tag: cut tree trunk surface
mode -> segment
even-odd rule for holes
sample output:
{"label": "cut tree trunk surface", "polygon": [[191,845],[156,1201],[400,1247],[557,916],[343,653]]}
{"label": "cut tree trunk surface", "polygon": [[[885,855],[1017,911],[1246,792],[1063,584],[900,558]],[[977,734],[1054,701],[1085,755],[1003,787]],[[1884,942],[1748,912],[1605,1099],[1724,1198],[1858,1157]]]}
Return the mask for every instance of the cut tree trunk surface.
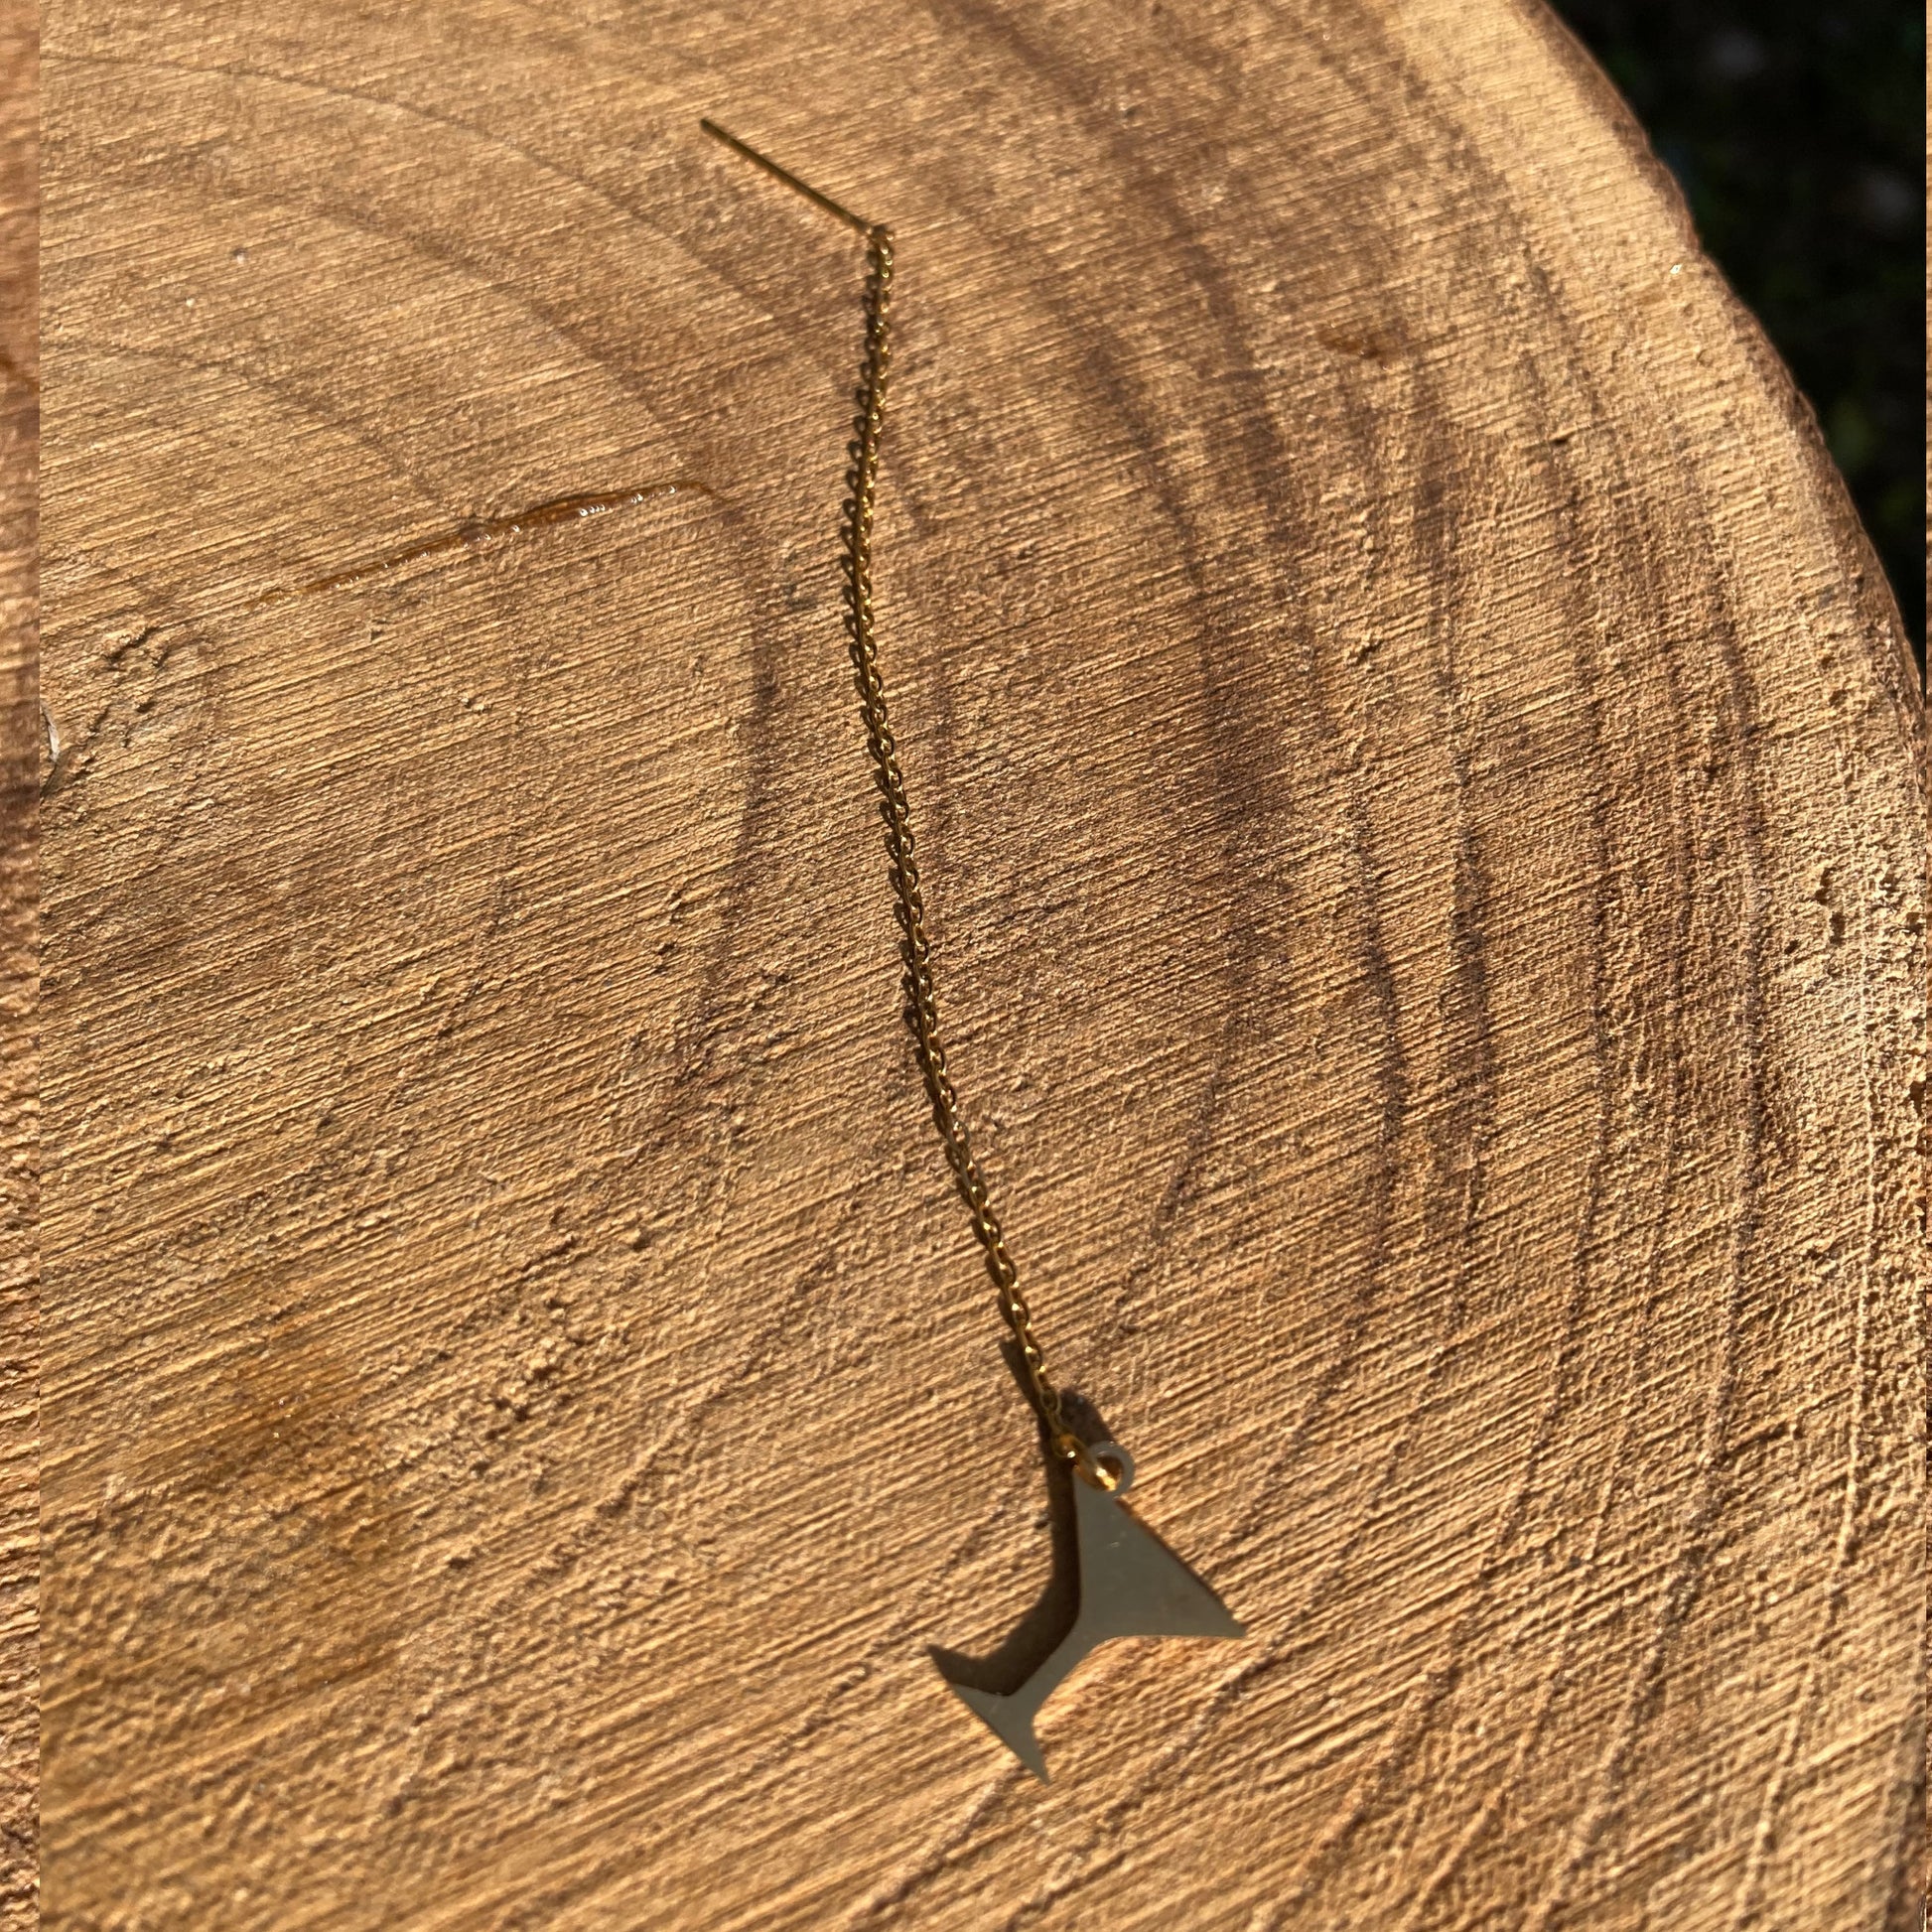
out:
{"label": "cut tree trunk surface", "polygon": [[[69,3],[48,22],[44,914],[46,1900],[50,1927],[634,1928],[1892,1928],[1915,1918],[1921,1792],[1923,802],[1916,680],[1882,582],[1809,417],[1608,88],[1549,15],[1511,0],[1261,4],[339,8]],[[860,339],[860,242],[699,131],[707,112],[897,233],[898,342],[878,533],[881,622],[961,1091],[1054,1369],[1138,1457],[1135,1506],[1248,1625],[1246,1641],[1110,1643],[1044,1709],[1038,1786],[945,1688],[926,1651],[993,1652],[1048,1585],[1054,1532],[1036,1441],[919,1088],[839,605],[838,522]]]}
{"label": "cut tree trunk surface", "polygon": [[0,1159],[5,1163],[0,1184],[0,1928],[24,1932],[38,1925],[38,1609],[39,1496],[37,1434],[37,1132],[33,1011],[36,986],[35,835],[40,769],[37,680],[38,225],[38,30],[33,6],[0,0]]}

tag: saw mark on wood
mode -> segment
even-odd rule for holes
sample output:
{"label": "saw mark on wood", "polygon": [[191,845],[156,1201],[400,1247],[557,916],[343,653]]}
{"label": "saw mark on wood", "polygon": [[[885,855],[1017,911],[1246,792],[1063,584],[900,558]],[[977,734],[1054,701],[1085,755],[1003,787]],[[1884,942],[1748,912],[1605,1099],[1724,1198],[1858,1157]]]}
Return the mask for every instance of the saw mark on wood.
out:
{"label": "saw mark on wood", "polygon": [[[1609,966],[1605,914],[1611,876],[1604,849],[1601,804],[1592,800],[1591,824],[1597,844],[1592,872],[1598,883],[1592,958],[1595,984],[1592,1062],[1596,1070],[1596,1125],[1572,1271],[1572,1285],[1555,1353],[1549,1398],[1521,1463],[1521,1474],[1497,1523],[1476,1580],[1485,1588],[1522,1516],[1565,1400],[1569,1366],[1576,1358],[1608,1147],[1611,1090],[1604,1055],[1605,974]],[[1662,1056],[1670,1072],[1671,1096],[1664,1109],[1661,1206],[1652,1215],[1645,1309],[1653,1308],[1660,1290],[1661,1242],[1676,1171],[1678,1054],[1667,1047]],[[1572,1597],[1572,1612],[1561,1621],[1562,1638],[1538,1681],[1534,1718],[1514,1752],[1511,1780],[1519,1775],[1544,1722],[1579,1625],[1575,1611],[1586,1587],[1581,1583]],[[1404,1924],[1415,1924],[1426,1901],[1454,1870],[1503,1797],[1498,1787],[1482,1807],[1412,1904]],[[1634,1418],[1626,1407],[1601,1489],[1590,1549],[1597,1548]],[[1678,932],[1668,952],[1674,983],[1681,982],[1691,899],[1682,890],[1673,897]],[[1452,1626],[1446,1667],[1452,1670],[1480,1605],[1473,1601]],[[1685,884],[1684,820],[1674,808],[1671,822],[1679,829],[1677,881]],[[1675,993],[1663,1003],[1664,1026],[1671,1027],[1680,1005]],[[1648,1311],[1636,1323],[1642,1349],[1653,1329]],[[1587,713],[1599,763],[1602,750],[1591,713]],[[1676,741],[1677,706],[1668,708]]]}
{"label": "saw mark on wood", "polygon": [[[1167,475],[1166,438],[1132,399],[1132,386],[1114,366],[1109,335],[1088,330],[1083,372],[1126,426],[1176,537],[1203,616],[1197,626],[1202,707],[1215,748],[1213,805],[1223,912],[1222,1015],[1192,1123],[1125,1280],[1129,1295],[1162,1259],[1201,1166],[1216,1143],[1240,1042],[1261,1019],[1249,994],[1263,951],[1263,934],[1239,914],[1265,886],[1288,897],[1274,867],[1249,864],[1252,852],[1281,851],[1289,801],[1269,735],[1250,722],[1238,693],[1261,681],[1257,665],[1234,652],[1243,627],[1215,608],[1237,602],[1211,556],[1211,544]],[[1174,200],[1172,186],[1149,171],[1130,132],[1095,108],[1095,89],[1076,85],[1070,46],[1049,51],[1009,17],[973,0],[935,0],[933,12],[1001,51],[1069,106],[1112,178],[1124,184],[1148,232],[1160,232],[1199,292],[1236,392],[1227,405],[1229,439],[1243,457],[1237,473],[1217,478],[1270,532],[1269,559],[1297,557],[1297,532],[1286,499],[1298,476],[1247,340],[1229,272]],[[1342,1327],[1341,1344],[1271,1463],[1271,1476],[1285,1469],[1350,1372],[1380,1294],[1392,1246],[1396,1165],[1411,1089],[1399,1032],[1396,981],[1388,957],[1371,831],[1356,773],[1346,772],[1357,967],[1378,1011],[1375,1099],[1379,1139],[1368,1235]],[[1322,743],[1337,744],[1341,735],[1313,665],[1315,642],[1304,627],[1295,640],[1310,667],[1303,699],[1320,722]]]}
{"label": "saw mark on wood", "polygon": [[[1570,1267],[1570,1278],[1546,1398],[1478,1572],[1482,1592],[1457,1618],[1449,1647],[1451,1660],[1459,1658],[1468,1634],[1487,1605],[1487,1587],[1520,1528],[1574,1385],[1582,1344],[1616,1103],[1605,1021],[1613,976],[1609,921],[1616,895],[1601,793],[1589,799],[1590,875],[1597,885],[1591,900],[1591,1058],[1595,1124]],[[1633,1406],[1625,1404],[1601,1481],[1580,1577],[1558,1625],[1561,1635],[1537,1679],[1529,1722],[1520,1728],[1508,1766],[1412,1899],[1398,1932],[1414,1932],[1431,1900],[1453,1875],[1525,1775],[1583,1626],[1581,1611],[1613,1503],[1622,1487],[1623,1460],[1637,1420]],[[1660,1010],[1664,1041],[1655,1058],[1666,1070],[1666,1096],[1657,1132],[1662,1141],[1661,1173],[1650,1221],[1643,1301],[1634,1324],[1638,1342],[1630,1379],[1640,1382],[1663,1287],[1662,1246],[1677,1179],[1682,1058],[1675,1045],[1692,900],[1686,891],[1690,836],[1673,794],[1671,850],[1675,853],[1672,935],[1665,949],[1671,989]],[[1605,750],[1593,711],[1586,713],[1593,768],[1602,767]],[[1579,584],[1572,591],[1580,639],[1589,631],[1587,591]],[[1601,667],[1585,663],[1579,641],[1579,681],[1595,683]],[[1640,569],[1649,546],[1641,540],[1632,545]]]}
{"label": "saw mark on wood", "polygon": [[1003,1797],[1020,1791],[1026,1772],[1017,1764],[995,1772],[961,1811],[904,1869],[859,1900],[840,1923],[845,1932],[901,1909],[950,1867],[955,1853],[972,1838]]}
{"label": "saw mark on wood", "polygon": [[397,115],[447,128],[490,148],[516,155],[536,169],[584,191],[631,223],[645,220],[638,210],[613,196],[607,188],[549,156],[462,118],[370,90],[238,64],[201,65],[150,55],[113,55],[94,50],[64,49],[55,59],[66,65],[117,68],[140,72],[167,72],[264,83],[354,104],[389,110]]}
{"label": "saw mark on wood", "polygon": [[[1424,579],[1436,588],[1429,630],[1443,639],[1433,678],[1443,716],[1452,721],[1447,740],[1452,786],[1449,838],[1452,865],[1449,922],[1450,973],[1444,1000],[1445,1058],[1466,1070],[1454,1105],[1424,1131],[1430,1142],[1429,1194],[1422,1207],[1431,1249],[1451,1256],[1436,1340],[1422,1374],[1408,1390],[1404,1414],[1391,1425],[1389,1448],[1323,1582],[1336,1578],[1373,1527],[1414,1445],[1422,1416],[1462,1344],[1475,1269],[1474,1239],[1483,1204],[1486,1153],[1494,1122],[1496,1064],[1490,1031],[1484,944],[1485,888],[1476,830],[1470,819],[1470,751],[1457,720],[1456,611],[1449,600],[1478,577],[1475,568],[1460,569],[1453,507],[1439,501],[1415,520],[1428,556]],[[1457,1676],[1465,1614],[1408,1702],[1383,1747],[1336,1813],[1325,1822],[1291,1880],[1290,1902],[1304,1902],[1405,1766]],[[1421,471],[1424,497],[1434,494],[1448,460],[1425,455]],[[1323,1584],[1305,1596],[1302,1617],[1313,1610]],[[1487,1561],[1470,1581],[1472,1595],[1486,1580]],[[1449,990],[1459,994],[1459,1012],[1449,1012]],[[1490,518],[1476,523],[1478,545]]]}
{"label": "saw mark on wood", "polygon": [[[1765,1046],[1761,1014],[1766,933],[1762,810],[1756,787],[1756,757],[1748,694],[1729,612],[1719,589],[1707,622],[1729,705],[1730,741],[1742,748],[1732,776],[1737,799],[1733,816],[1742,868],[1740,929],[1732,941],[1740,967],[1733,1015],[1743,1066],[1736,1080],[1743,1102],[1733,1179],[1730,1254],[1722,1284],[1698,1457],[1651,1634],[1625,1689],[1614,1730],[1595,1768],[1592,1789],[1526,1919],[1524,1932],[1548,1932],[1594,1847],[1615,1800],[1614,1791],[1654,1709],[1669,1649],[1691,1613],[1709,1557],[1711,1539],[1723,1507],[1723,1452],[1736,1381],[1736,1349],[1745,1286],[1758,1220],[1763,1162]],[[1707,551],[1711,542],[1708,524],[1697,531]],[[1687,893],[1682,902],[1687,920],[1695,902]],[[1705,580],[1723,585],[1721,572]],[[1674,700],[1673,722],[1682,715]]]}

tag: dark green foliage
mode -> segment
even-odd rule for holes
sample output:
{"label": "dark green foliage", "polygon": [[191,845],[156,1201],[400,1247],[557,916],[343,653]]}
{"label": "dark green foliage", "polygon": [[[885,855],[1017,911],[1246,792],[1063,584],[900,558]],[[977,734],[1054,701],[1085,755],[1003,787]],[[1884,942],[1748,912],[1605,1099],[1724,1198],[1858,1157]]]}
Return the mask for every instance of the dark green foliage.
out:
{"label": "dark green foliage", "polygon": [[1753,308],[1809,397],[1884,563],[1915,640],[1924,638],[1924,13],[1894,0],[1555,0],[1558,10],[1616,81],[1686,193],[1701,236],[1743,300]]}

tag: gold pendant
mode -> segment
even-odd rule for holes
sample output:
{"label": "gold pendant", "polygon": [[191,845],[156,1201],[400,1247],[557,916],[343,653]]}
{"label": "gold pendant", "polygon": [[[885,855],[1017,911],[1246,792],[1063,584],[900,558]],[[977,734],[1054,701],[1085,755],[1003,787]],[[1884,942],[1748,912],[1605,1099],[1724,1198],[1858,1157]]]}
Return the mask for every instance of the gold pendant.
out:
{"label": "gold pendant", "polygon": [[938,1012],[910,813],[878,661],[871,562],[883,416],[889,365],[894,247],[891,229],[856,213],[707,118],[705,131],[859,233],[866,242],[865,340],[844,509],[847,629],[874,772],[880,792],[900,930],[906,1014],[936,1126],[999,1291],[999,1310],[1011,1330],[1027,1391],[1054,1453],[1074,1456],[1078,1609],[1072,1628],[1023,1685],[1002,1696],[951,1683],[959,1696],[1042,1782],[1048,1775],[1033,1724],[1046,1697],[1098,1643],[1131,1636],[1240,1637],[1245,1633],[1211,1589],[1127,1511],[1120,1500],[1134,1477],[1132,1459],[1114,1444],[1082,1446],[1063,1421],[1062,1396],[1047,1376],[1029,1308],[977,1163],[940,1039]]}
{"label": "gold pendant", "polygon": [[1239,1638],[1247,1634],[1210,1587],[1137,1520],[1119,1500],[1133,1481],[1133,1460],[1116,1444],[1093,1445],[1086,1455],[1096,1466],[1116,1466],[1121,1474],[1111,1491],[1078,1467],[1073,1476],[1078,1577],[1078,1610],[1073,1625],[1049,1655],[1019,1688],[1003,1697],[948,1681],[953,1690],[1041,1782],[1049,1779],[1034,1723],[1046,1698],[1096,1646],[1126,1637]]}

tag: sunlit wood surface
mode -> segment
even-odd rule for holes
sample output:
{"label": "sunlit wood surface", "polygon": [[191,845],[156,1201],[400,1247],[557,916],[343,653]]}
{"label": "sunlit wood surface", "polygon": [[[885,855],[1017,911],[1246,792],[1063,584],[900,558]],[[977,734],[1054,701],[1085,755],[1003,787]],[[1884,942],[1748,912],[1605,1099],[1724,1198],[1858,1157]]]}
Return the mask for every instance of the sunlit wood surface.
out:
{"label": "sunlit wood surface", "polygon": [[[1308,1928],[1887,1932],[1913,1911],[1921,1819],[1923,801],[1916,688],[1883,585],[1808,416],[1607,87],[1545,13],[1512,0],[860,5],[68,3],[48,21],[44,918],[46,1901],[54,1928]],[[1140,1457],[1136,1503],[1253,1629],[1245,1645],[1113,1645],[1046,1708],[1051,1787],[1033,1784],[942,1687],[925,1648],[991,1649],[1047,1580],[1045,1483],[899,1024],[890,901],[838,613],[837,524],[860,327],[855,238],[700,135],[708,111],[898,233],[898,344],[879,535],[882,621],[962,1090],[1054,1364]]]}
{"label": "sunlit wood surface", "polygon": [[34,6],[0,0],[0,1928],[28,1932],[38,1924],[38,1604],[39,1505],[37,1431],[37,1136],[33,1007],[37,976],[35,851],[40,738],[37,690],[38,211],[37,19]]}

